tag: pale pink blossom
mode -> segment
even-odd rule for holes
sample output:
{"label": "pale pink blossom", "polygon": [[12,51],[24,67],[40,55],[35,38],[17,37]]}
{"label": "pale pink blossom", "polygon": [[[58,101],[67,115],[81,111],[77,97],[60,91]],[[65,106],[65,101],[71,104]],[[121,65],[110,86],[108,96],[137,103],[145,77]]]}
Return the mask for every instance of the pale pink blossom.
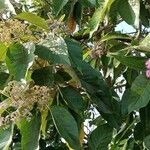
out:
{"label": "pale pink blossom", "polygon": [[150,59],[148,59],[145,63],[147,69],[150,69]]}
{"label": "pale pink blossom", "polygon": [[146,70],[146,77],[150,79],[150,70]]}

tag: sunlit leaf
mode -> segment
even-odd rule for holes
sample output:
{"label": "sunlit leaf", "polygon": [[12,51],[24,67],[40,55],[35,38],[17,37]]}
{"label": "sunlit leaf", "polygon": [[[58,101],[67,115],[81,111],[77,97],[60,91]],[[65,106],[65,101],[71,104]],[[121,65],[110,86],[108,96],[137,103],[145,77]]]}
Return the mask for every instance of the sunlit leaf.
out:
{"label": "sunlit leaf", "polygon": [[125,56],[118,54],[112,54],[113,58],[114,57],[123,64],[130,68],[137,70],[145,70],[145,64],[146,58],[142,57],[130,56]]}
{"label": "sunlit leaf", "polygon": [[129,113],[135,110],[137,110],[144,107],[149,103],[150,99],[150,81],[143,75],[139,75],[135,80],[132,85],[131,90],[127,90],[124,94],[123,97],[122,110],[124,114],[127,113]]}
{"label": "sunlit leaf", "polygon": [[93,33],[97,30],[100,23],[103,22],[104,18],[106,14],[109,10],[111,6],[111,4],[115,1],[113,0],[105,0],[105,2],[100,7],[96,9],[90,21],[89,25],[90,33],[90,37],[91,37]]}
{"label": "sunlit leaf", "polygon": [[1,127],[0,130],[0,149],[3,150],[8,150],[9,149],[9,145],[10,145],[12,141],[13,133],[14,126],[12,125],[10,125],[6,127],[8,128],[4,129],[4,127]]}
{"label": "sunlit leaf", "polygon": [[21,20],[27,21],[32,24],[46,30],[48,30],[48,26],[45,20],[42,18],[41,17],[29,12],[22,12],[22,13],[17,15],[17,16],[14,17]]}
{"label": "sunlit leaf", "polygon": [[34,59],[34,45],[30,44],[25,47],[22,45],[18,43],[13,43],[15,44],[10,45],[8,48],[6,56],[6,63],[8,68],[11,75],[13,75],[16,80],[18,80],[25,79],[27,72],[29,68],[32,64]]}
{"label": "sunlit leaf", "polygon": [[4,45],[6,44],[0,43],[0,61],[4,61],[4,60],[6,56],[7,48],[8,47]]}

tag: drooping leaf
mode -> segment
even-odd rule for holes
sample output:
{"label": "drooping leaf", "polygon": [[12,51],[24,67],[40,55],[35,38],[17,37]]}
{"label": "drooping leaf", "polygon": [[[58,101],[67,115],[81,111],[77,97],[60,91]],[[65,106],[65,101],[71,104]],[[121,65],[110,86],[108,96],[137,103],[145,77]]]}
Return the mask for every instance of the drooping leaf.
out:
{"label": "drooping leaf", "polygon": [[83,7],[81,3],[80,2],[76,2],[76,4],[74,6],[73,14],[74,14],[76,21],[79,25],[80,25],[82,17],[83,10],[82,12],[83,8],[82,10]]}
{"label": "drooping leaf", "polygon": [[71,78],[70,80],[69,78],[68,84],[71,85],[71,86],[76,88],[77,87],[81,87],[81,83],[79,78],[75,72],[72,67],[65,65],[61,68],[65,71],[64,72],[68,73],[68,74]]}
{"label": "drooping leaf", "polygon": [[10,74],[14,76],[15,80],[18,80],[25,79],[27,72],[30,66],[31,66],[34,59],[34,45],[30,44],[27,46],[30,46],[26,48],[22,45],[18,43],[13,43],[15,44],[10,45],[8,48],[6,56],[6,63],[9,70]]}
{"label": "drooping leaf", "polygon": [[144,107],[149,103],[150,99],[150,81],[143,75],[139,75],[135,80],[132,85],[131,90],[128,90],[128,91],[124,93],[123,98],[122,111],[125,113],[129,113],[133,111],[137,110]]}
{"label": "drooping leaf", "polygon": [[67,46],[64,39],[61,37],[54,36],[53,34],[49,34],[48,37],[40,42],[39,45],[36,45],[35,54],[39,56],[41,58],[48,61],[49,62],[55,64],[63,64],[70,65],[70,63],[68,51]]}
{"label": "drooping leaf", "polygon": [[149,12],[147,8],[146,10],[146,8],[142,1],[140,3],[140,16],[141,22],[145,27],[149,27],[149,17],[150,13]]}
{"label": "drooping leaf", "polygon": [[118,33],[109,33],[107,34],[101,38],[101,42],[102,42],[114,39],[118,39],[118,40],[122,39],[127,40],[131,40],[131,37],[127,36],[129,35]]}
{"label": "drooping leaf", "polygon": [[104,5],[102,5],[98,8],[96,9],[90,21],[89,25],[90,33],[90,37],[92,37],[92,34],[97,30],[100,23],[104,21],[103,20],[106,14],[109,10],[111,6],[114,1],[115,0],[105,0],[103,4]]}
{"label": "drooping leaf", "polygon": [[150,135],[149,135],[145,137],[144,140],[144,144],[147,149],[150,149]]}
{"label": "drooping leaf", "polygon": [[90,150],[108,150],[108,145],[111,141],[112,137],[112,133],[113,129],[107,124],[103,124],[105,125],[98,126],[91,134],[89,140],[89,144]]}
{"label": "drooping leaf", "polygon": [[134,69],[135,70],[145,70],[145,64],[146,58],[142,57],[130,56],[126,56],[119,54],[112,54],[113,58],[114,57],[123,64],[130,68]]}
{"label": "drooping leaf", "polygon": [[134,137],[136,141],[143,141],[145,133],[143,132],[145,132],[144,128],[145,128],[144,124],[141,122],[137,123],[137,124],[134,129]]}
{"label": "drooping leaf", "polygon": [[76,41],[68,38],[66,38],[65,41],[66,42],[69,54],[71,56],[72,60],[76,59],[74,58],[82,60],[82,48],[79,42]]}
{"label": "drooping leaf", "polygon": [[25,119],[27,118],[22,118],[22,120],[17,124],[20,130],[21,134],[21,145],[22,149],[27,150],[31,150],[38,149],[39,145],[40,131],[41,121],[41,117],[39,113],[37,113],[33,115],[30,121],[28,120]]}
{"label": "drooping leaf", "polygon": [[48,109],[46,109],[42,112],[41,113],[41,131],[44,138],[46,137],[46,130],[47,132],[46,127],[47,129],[47,125],[48,119],[47,121],[48,113]]}
{"label": "drooping leaf", "polygon": [[59,14],[63,7],[67,4],[68,0],[53,0],[53,10],[56,16]]}
{"label": "drooping leaf", "polygon": [[75,111],[75,112],[80,113],[84,112],[86,107],[86,103],[79,92],[74,89],[70,87],[65,87],[67,88],[61,88],[61,92],[63,100],[67,103],[69,107]]}
{"label": "drooping leaf", "polygon": [[31,78],[34,80],[35,84],[42,86],[51,86],[53,84],[54,80],[54,78],[52,72],[52,67],[45,67],[43,68],[34,70],[33,74],[32,72]]}
{"label": "drooping leaf", "polygon": [[6,127],[8,128],[4,129],[1,125],[0,130],[0,149],[3,150],[8,150],[9,149],[9,145],[10,145],[12,141],[13,133],[14,126],[12,125],[10,125]]}
{"label": "drooping leaf", "polygon": [[136,47],[137,49],[145,52],[150,52],[150,34],[149,34],[140,42],[139,46]]}
{"label": "drooping leaf", "polygon": [[14,17],[21,20],[27,21],[32,24],[46,30],[48,30],[48,26],[45,20],[42,18],[41,17],[29,12],[23,12]]}
{"label": "drooping leaf", "polygon": [[9,77],[9,74],[4,72],[0,72],[0,89],[3,89]]}
{"label": "drooping leaf", "polygon": [[[118,10],[120,15],[123,19],[125,21],[129,24],[135,26],[137,28],[139,28],[139,19],[140,15],[139,17],[140,13],[140,1],[138,0],[119,0],[118,6]],[[122,6],[124,7],[119,7]]]}
{"label": "drooping leaf", "polygon": [[55,125],[58,131],[63,138],[64,138],[71,148],[80,150],[81,148],[79,138],[79,134],[77,124],[75,120],[71,114],[64,108],[59,106],[55,106],[51,108],[51,112],[53,119]]}

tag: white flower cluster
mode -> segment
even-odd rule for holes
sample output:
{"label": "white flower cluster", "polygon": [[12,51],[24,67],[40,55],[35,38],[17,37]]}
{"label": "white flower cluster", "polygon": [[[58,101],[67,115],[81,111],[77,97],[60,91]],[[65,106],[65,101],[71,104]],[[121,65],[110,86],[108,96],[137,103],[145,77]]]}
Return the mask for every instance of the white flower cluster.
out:
{"label": "white flower cluster", "polygon": [[[31,111],[36,104],[38,110],[41,111],[42,111],[49,105],[51,98],[51,89],[45,86],[40,86],[36,85],[32,87],[30,87],[30,85],[15,81],[11,81],[8,85],[2,92],[5,95],[10,99],[9,104],[7,103],[8,108],[11,107],[15,108],[15,111],[12,112],[5,116],[4,117],[3,112],[0,117],[0,126],[5,125],[3,124],[8,124],[9,122],[13,122],[18,120],[18,119],[22,117],[26,117],[29,121],[32,115]],[[5,101],[4,101],[0,103],[0,110],[4,104]]]}

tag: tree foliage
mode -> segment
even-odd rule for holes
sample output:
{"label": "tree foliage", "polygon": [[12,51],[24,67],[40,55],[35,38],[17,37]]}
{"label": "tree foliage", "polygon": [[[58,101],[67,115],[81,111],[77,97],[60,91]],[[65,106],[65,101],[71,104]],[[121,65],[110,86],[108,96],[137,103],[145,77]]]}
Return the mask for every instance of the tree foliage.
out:
{"label": "tree foliage", "polygon": [[[149,116],[150,110],[150,41],[149,29],[150,11],[150,4],[148,0],[30,0],[13,1],[5,0],[0,0],[0,12],[1,16],[0,23],[0,149],[5,150],[11,149],[16,150],[48,150],[52,149],[57,150],[116,150],[146,150],[150,149],[150,120]],[[133,27],[135,32],[124,33],[115,29],[121,22],[125,22]]]}

